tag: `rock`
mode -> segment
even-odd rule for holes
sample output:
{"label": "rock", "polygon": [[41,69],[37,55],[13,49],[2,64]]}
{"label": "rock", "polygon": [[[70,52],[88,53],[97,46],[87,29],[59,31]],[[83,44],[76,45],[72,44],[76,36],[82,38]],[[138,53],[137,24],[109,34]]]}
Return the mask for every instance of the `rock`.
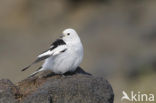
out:
{"label": "rock", "polygon": [[9,80],[5,79],[1,79],[0,82],[0,103],[17,103],[16,96],[18,90],[14,84]]}
{"label": "rock", "polygon": [[[10,92],[8,101],[9,100],[11,100],[11,102],[5,101],[0,102],[1,103],[49,103],[113,103],[114,97],[113,91],[111,86],[108,82],[108,81],[100,77],[95,77],[84,71],[80,68],[77,68],[76,72],[74,73],[67,73],[64,75],[56,75],[48,71],[42,73],[33,77],[26,78],[26,79],[20,82],[15,87],[12,83],[8,83],[10,87],[17,88],[12,93],[12,89],[3,89]],[[0,98],[7,98],[7,95],[2,95],[4,96]],[[6,82],[2,82],[4,83],[0,83],[0,88],[1,90],[1,85]],[[1,94],[5,94],[4,92]]]}

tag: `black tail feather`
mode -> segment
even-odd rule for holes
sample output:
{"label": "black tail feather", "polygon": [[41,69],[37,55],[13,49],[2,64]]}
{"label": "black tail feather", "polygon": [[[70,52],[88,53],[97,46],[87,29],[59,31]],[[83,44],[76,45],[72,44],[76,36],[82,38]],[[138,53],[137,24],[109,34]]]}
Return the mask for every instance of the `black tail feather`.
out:
{"label": "black tail feather", "polygon": [[30,65],[26,67],[21,70],[21,71],[25,71],[26,70],[30,67],[32,66]]}
{"label": "black tail feather", "polygon": [[36,59],[33,63],[22,69],[21,71],[25,71],[26,70],[34,64],[35,64],[43,60],[47,59],[50,55],[47,55]]}
{"label": "black tail feather", "polygon": [[37,71],[33,73],[27,78],[29,78],[33,77],[39,73],[39,71]]}

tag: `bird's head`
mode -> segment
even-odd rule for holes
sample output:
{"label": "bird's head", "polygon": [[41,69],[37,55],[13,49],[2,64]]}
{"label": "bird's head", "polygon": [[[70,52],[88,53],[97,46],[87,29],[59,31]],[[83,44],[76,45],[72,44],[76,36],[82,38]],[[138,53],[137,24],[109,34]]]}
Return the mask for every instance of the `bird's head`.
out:
{"label": "bird's head", "polygon": [[68,28],[70,29],[65,29],[62,33],[62,39],[67,43],[75,42],[79,42],[80,40],[80,39],[77,33],[74,29]]}

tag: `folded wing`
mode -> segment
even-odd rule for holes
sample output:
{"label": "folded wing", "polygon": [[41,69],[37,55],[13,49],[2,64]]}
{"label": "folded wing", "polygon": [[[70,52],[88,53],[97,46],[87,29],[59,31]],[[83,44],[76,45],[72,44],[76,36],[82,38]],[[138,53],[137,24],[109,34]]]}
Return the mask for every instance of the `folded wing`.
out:
{"label": "folded wing", "polygon": [[38,55],[37,59],[32,63],[26,67],[21,70],[24,71],[30,67],[34,64],[35,64],[41,61],[46,59],[51,56],[59,55],[61,53],[66,51],[67,49],[67,47],[65,43],[62,39],[57,39],[51,46],[48,50],[44,51],[42,54]]}

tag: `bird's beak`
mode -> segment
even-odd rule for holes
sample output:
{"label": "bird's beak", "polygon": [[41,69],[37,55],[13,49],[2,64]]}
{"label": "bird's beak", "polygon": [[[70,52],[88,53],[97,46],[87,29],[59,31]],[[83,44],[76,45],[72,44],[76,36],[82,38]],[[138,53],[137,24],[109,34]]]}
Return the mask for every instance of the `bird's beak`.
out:
{"label": "bird's beak", "polygon": [[65,36],[62,34],[61,33],[60,38],[63,38]]}

